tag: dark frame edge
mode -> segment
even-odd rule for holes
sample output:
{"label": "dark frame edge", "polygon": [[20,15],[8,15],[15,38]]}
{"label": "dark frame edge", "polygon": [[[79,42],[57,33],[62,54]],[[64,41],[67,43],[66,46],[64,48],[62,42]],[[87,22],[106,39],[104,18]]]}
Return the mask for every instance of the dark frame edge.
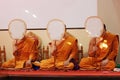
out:
{"label": "dark frame edge", "polygon": [[[29,28],[26,30],[46,30],[46,28]],[[83,27],[81,28],[66,28],[69,29],[86,29]],[[8,31],[8,29],[0,29],[0,31]]]}

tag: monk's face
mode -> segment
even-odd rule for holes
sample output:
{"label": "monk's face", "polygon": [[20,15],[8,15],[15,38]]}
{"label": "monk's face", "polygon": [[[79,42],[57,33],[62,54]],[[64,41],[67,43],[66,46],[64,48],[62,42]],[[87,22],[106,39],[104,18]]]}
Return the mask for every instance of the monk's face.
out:
{"label": "monk's face", "polygon": [[15,21],[9,25],[9,33],[13,40],[14,39],[19,39],[19,40],[23,38],[25,34],[26,30],[26,28],[24,24],[24,23],[17,21]]}
{"label": "monk's face", "polygon": [[14,39],[22,39],[24,37],[25,33],[25,31],[21,30],[14,29],[16,30],[11,30],[10,32],[10,36]]}
{"label": "monk's face", "polygon": [[91,17],[87,19],[85,25],[86,30],[91,37],[100,37],[102,34],[104,30],[103,27],[103,22],[101,21],[102,20],[97,17]]}
{"label": "monk's face", "polygon": [[63,38],[65,31],[65,25],[59,21],[54,21],[50,23],[49,22],[49,26],[47,28],[48,35],[50,39],[55,40],[61,40]]}

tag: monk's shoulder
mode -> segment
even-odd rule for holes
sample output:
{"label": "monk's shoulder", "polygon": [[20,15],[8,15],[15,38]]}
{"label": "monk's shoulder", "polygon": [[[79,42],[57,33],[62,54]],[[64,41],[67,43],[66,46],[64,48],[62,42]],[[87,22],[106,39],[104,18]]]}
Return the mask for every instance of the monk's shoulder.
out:
{"label": "monk's shoulder", "polygon": [[37,41],[32,37],[26,37],[26,41],[30,43],[33,42]]}
{"label": "monk's shoulder", "polygon": [[73,36],[69,36],[68,39],[73,42],[78,41],[76,40],[78,39]]}
{"label": "monk's shoulder", "polygon": [[113,38],[117,36],[116,34],[110,32],[106,32],[108,37],[109,37]]}

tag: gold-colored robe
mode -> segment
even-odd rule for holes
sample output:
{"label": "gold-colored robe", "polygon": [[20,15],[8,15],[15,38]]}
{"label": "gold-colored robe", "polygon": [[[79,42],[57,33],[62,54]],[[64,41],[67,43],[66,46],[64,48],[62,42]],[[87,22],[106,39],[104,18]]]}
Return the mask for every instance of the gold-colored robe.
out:
{"label": "gold-colored robe", "polygon": [[24,37],[19,43],[15,44],[17,49],[16,50],[13,54],[15,58],[12,59],[8,61],[3,63],[2,66],[4,68],[23,68],[26,61],[29,60],[36,60],[38,56],[38,48],[37,50],[38,46],[38,42],[37,38],[31,37]]}
{"label": "gold-colored robe", "polygon": [[[87,70],[92,69],[97,69],[108,70],[112,70],[114,69],[116,64],[115,65],[115,60],[118,52],[119,40],[118,35],[111,34],[110,32],[105,32],[104,36],[102,36],[103,38],[104,39],[97,44],[98,46],[98,48],[96,52],[92,53],[92,50],[94,49],[92,49],[95,44],[95,39],[93,39],[90,41],[88,53],[89,55],[89,57],[83,58],[79,64],[80,67],[85,69],[89,69]],[[105,41],[107,45],[107,48],[103,49],[100,48],[100,44],[104,42]],[[101,66],[101,62],[106,59],[107,59],[110,61],[104,66]]]}
{"label": "gold-colored robe", "polygon": [[69,35],[69,36],[66,37],[64,41],[63,41],[58,45],[56,50],[55,53],[52,53],[56,55],[55,67],[54,64],[54,56],[51,57],[51,58],[44,60],[42,60],[39,64],[35,64],[36,66],[40,66],[40,69],[49,69],[47,70],[51,69],[54,69],[56,67],[58,69],[73,69],[74,65],[71,61],[67,66],[64,66],[64,61],[66,61],[70,56],[70,58],[74,58],[74,60],[77,55],[78,49],[76,37],[75,39],[74,37]]}

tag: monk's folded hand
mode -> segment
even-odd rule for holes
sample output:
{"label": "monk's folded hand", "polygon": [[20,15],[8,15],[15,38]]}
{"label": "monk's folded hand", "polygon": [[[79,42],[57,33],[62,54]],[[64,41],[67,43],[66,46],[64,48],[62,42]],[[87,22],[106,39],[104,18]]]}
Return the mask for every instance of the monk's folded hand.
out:
{"label": "monk's folded hand", "polygon": [[98,37],[97,39],[96,37],[96,44],[97,44],[103,40],[103,38],[102,37]]}
{"label": "monk's folded hand", "polygon": [[93,52],[97,51],[98,49],[98,47],[97,46],[93,46]]}
{"label": "monk's folded hand", "polygon": [[106,59],[101,62],[101,66],[104,66],[108,63],[109,59]]}
{"label": "monk's folded hand", "polygon": [[91,57],[95,56],[95,52],[99,49],[98,48],[97,46],[93,46],[92,50],[90,51],[89,52],[89,56]]}
{"label": "monk's folded hand", "polygon": [[27,60],[25,64],[26,69],[27,68],[31,68],[32,65],[31,60]]}
{"label": "monk's folded hand", "polygon": [[64,61],[64,66],[70,65],[69,64],[69,60],[65,60],[67,61]]}

